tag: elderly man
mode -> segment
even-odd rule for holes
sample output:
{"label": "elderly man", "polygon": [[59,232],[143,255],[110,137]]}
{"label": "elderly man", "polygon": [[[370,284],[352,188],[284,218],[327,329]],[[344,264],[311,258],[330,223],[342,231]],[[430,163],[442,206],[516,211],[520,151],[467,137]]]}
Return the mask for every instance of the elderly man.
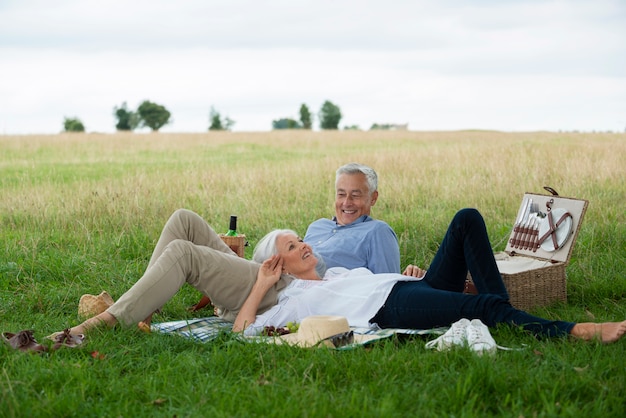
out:
{"label": "elderly man", "polygon": [[387,223],[371,218],[370,213],[378,198],[378,180],[376,172],[370,167],[356,163],[350,163],[340,167],[336,172],[335,187],[335,216],[331,219],[319,219],[310,224],[305,235],[304,239],[323,260],[327,267],[345,267],[349,269],[365,267],[374,273],[400,273],[400,256],[397,235]]}

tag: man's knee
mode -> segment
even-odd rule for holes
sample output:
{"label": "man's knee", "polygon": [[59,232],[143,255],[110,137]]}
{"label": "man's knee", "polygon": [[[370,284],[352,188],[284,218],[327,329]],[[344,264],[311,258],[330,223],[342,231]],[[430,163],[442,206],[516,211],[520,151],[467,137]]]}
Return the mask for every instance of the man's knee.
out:
{"label": "man's knee", "polygon": [[168,243],[165,250],[168,250],[174,254],[178,256],[182,256],[191,253],[191,247],[193,243],[187,240],[181,239],[175,239]]}
{"label": "man's knee", "polygon": [[181,208],[174,211],[171,216],[171,219],[175,219],[179,220],[184,221],[191,218],[192,217],[199,216],[192,211],[187,209]]}

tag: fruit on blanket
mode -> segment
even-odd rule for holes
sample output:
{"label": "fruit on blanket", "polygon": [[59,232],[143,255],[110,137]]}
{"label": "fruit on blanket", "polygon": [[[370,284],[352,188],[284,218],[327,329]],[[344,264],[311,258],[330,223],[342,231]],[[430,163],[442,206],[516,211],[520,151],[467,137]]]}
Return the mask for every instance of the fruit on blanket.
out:
{"label": "fruit on blanket", "polygon": [[266,326],[263,331],[261,335],[266,336],[278,336],[288,334],[290,333],[290,330],[286,327],[282,327]]}
{"label": "fruit on blanket", "polygon": [[278,336],[298,332],[299,324],[290,321],[283,327],[265,326],[263,331],[261,335],[264,336]]}

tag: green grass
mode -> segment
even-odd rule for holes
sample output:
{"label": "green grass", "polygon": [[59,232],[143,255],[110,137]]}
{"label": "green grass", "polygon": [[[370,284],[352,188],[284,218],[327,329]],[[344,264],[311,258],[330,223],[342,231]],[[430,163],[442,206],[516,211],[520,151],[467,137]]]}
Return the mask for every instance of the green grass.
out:
{"label": "green grass", "polygon": [[[288,227],[303,233],[312,219],[332,216],[334,170],[344,162],[359,161],[375,167],[380,176],[380,196],[372,215],[388,222],[399,234],[403,266],[409,263],[428,266],[454,212],[461,207],[476,207],[484,214],[495,251],[503,250],[524,192],[541,192],[543,184],[555,187],[562,195],[584,198],[591,202],[568,267],[568,302],[537,309],[538,315],[576,321],[613,321],[626,319],[626,170],[626,135],[620,134],[457,132],[302,132],[115,135],[0,136],[0,331],[34,329],[37,340],[76,322],[79,296],[106,290],[116,299],[142,275],[163,223],[174,209],[184,206],[201,214],[218,230],[226,230],[230,213],[239,215],[239,227],[252,245],[271,228]],[[607,346],[568,339],[537,340],[516,329],[499,327],[492,332],[499,345],[524,348],[483,358],[462,350],[444,353],[425,351],[423,337],[395,338],[351,351],[312,350],[242,343],[227,332],[206,345],[175,336],[141,333],[133,329],[96,330],[81,349],[62,350],[38,356],[18,353],[0,344],[0,417],[81,416],[217,416],[343,417],[468,416],[625,416],[626,340]],[[185,287],[154,320],[161,321],[193,317],[186,309],[200,298],[195,290]]]}

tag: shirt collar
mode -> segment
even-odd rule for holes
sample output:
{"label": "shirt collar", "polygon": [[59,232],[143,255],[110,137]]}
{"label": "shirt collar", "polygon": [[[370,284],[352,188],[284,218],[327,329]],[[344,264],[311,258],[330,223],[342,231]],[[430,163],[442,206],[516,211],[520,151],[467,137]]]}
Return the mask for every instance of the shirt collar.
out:
{"label": "shirt collar", "polygon": [[[372,219],[369,215],[362,215],[353,222],[349,224],[345,225],[341,225],[337,224],[337,226],[342,227],[348,226],[364,222],[369,221]],[[335,223],[337,223],[337,219],[335,215],[332,219]]]}

